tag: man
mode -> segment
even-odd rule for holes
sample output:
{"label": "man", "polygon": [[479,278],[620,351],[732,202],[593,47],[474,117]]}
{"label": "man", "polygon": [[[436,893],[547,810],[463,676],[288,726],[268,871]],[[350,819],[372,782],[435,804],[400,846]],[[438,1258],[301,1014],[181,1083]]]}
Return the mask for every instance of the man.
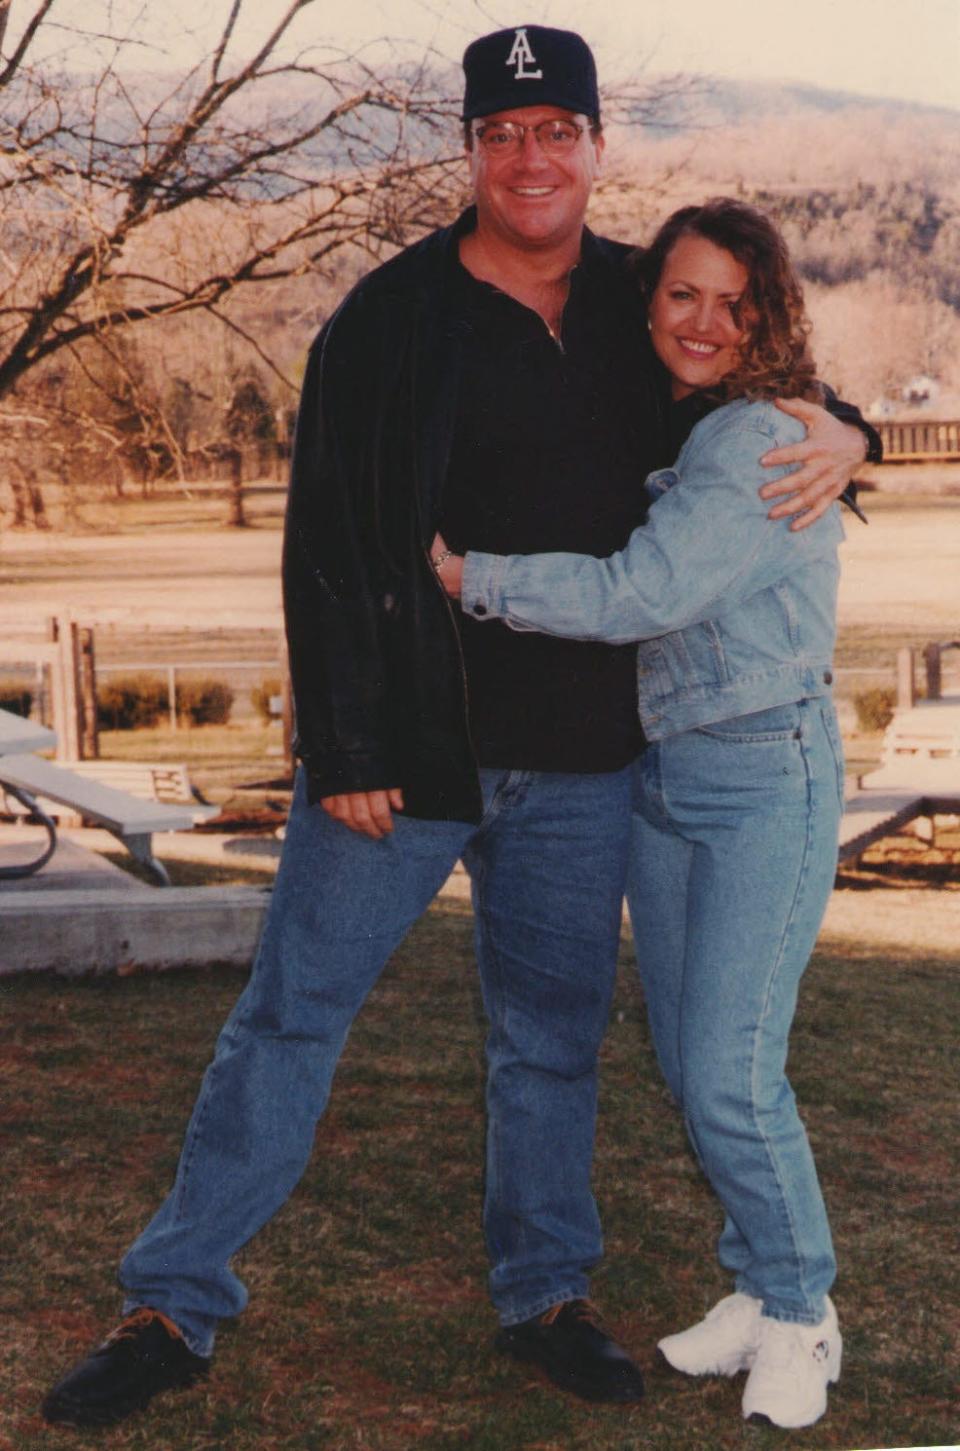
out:
{"label": "man", "polygon": [[[117,1421],[162,1389],[188,1384],[207,1369],[218,1319],[241,1311],[247,1294],[227,1262],[287,1198],[304,1169],[348,1028],[393,950],[462,856],[473,879],[479,969],[488,1021],[488,1133],[484,1219],[501,1350],[540,1366],[559,1384],[591,1399],[633,1401],[643,1393],[639,1369],[603,1329],[587,1301],[587,1272],[601,1254],[600,1228],[590,1188],[598,1052],[612,994],[629,828],[630,764],[642,745],[635,711],[632,651],[455,623],[432,568],[427,546],[440,526],[449,541],[502,552],[575,548],[603,555],[622,544],[636,521],[640,480],[669,457],[659,375],[652,362],[638,290],[622,265],[627,248],[591,236],[582,223],[603,147],[593,57],[578,35],[534,26],[491,34],[467,48],[464,116],[476,208],[371,274],[350,295],[312,347],[298,424],[284,556],[285,605],[302,769],[298,778],[280,870],[252,978],[223,1031],[199,1095],[171,1195],[122,1263],[126,1319],[99,1349],[58,1384],[44,1403],[47,1420],[87,1424]],[[800,493],[787,508],[827,506],[866,451],[862,434],[814,409]]]}

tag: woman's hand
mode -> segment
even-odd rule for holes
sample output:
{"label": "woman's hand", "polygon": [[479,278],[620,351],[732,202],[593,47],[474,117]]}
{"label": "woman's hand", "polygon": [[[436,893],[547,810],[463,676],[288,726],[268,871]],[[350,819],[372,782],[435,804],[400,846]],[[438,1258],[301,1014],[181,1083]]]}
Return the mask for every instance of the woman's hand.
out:
{"label": "woman's hand", "polygon": [[441,534],[437,532],[430,550],[431,564],[447,595],[451,598],[459,600],[461,595],[464,557],[455,553],[448,548]]}

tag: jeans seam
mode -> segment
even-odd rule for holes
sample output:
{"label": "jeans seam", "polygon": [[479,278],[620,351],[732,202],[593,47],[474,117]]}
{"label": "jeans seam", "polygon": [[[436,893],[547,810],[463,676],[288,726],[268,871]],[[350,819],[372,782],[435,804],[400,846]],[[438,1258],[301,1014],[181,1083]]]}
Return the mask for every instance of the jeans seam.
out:
{"label": "jeans seam", "polygon": [[183,1214],[183,1207],[187,1192],[188,1180],[201,1131],[219,1066],[215,1056],[207,1071],[200,1100],[197,1104],[189,1135],[189,1149],[185,1148],[175,1202],[175,1219],[179,1221]]}
{"label": "jeans seam", "polygon": [[758,1062],[757,1057],[761,1029],[768,1018],[772,990],[783,961],[787,941],[796,919],[797,908],[809,871],[814,807],[810,766],[803,727],[798,738],[806,775],[807,799],[806,826],[803,853],[791,906],[781,934],[779,949],[767,981],[763,1006],[753,1047],[750,1084],[751,1112],[758,1139],[763,1143],[778,1191],[789,1232],[798,1282],[802,1284],[806,1263],[798,1243],[796,1227],[782,1180],[777,1156],[768,1136],[763,1130],[756,1116]]}
{"label": "jeans seam", "polygon": [[487,827],[495,823],[502,814],[513,806],[521,803],[528,792],[532,776],[531,772],[505,769],[496,773],[500,779],[481,818],[471,839],[471,843],[481,837]]}
{"label": "jeans seam", "polygon": [[[481,890],[487,873],[486,865],[481,854],[477,854],[475,868],[471,874],[475,891],[475,907],[478,923],[478,934],[482,939],[482,953],[478,953],[481,963],[486,963],[486,974],[490,991],[495,992],[496,998],[491,1015],[491,1025],[502,1039],[505,1033],[505,995],[503,991],[503,977],[498,953],[495,948],[484,896]],[[493,1150],[489,1157],[493,1162],[498,1204],[500,1201],[500,1187],[503,1179],[499,1138],[493,1141]],[[489,1144],[492,1127],[488,1098],[487,1134]],[[496,1266],[503,1262],[498,1248]],[[492,1248],[488,1243],[488,1255]],[[491,1263],[491,1269],[497,1267]]]}

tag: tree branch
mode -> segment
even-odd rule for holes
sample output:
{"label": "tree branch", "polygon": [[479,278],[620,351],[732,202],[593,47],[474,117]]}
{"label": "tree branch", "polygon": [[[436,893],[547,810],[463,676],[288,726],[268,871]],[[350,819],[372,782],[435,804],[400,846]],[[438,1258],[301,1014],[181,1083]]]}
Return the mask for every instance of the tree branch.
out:
{"label": "tree branch", "polygon": [[[55,3],[55,0],[41,0],[24,30],[20,40],[8,60],[4,61],[0,70],[0,89],[8,85],[19,69],[36,34],[47,15]],[[0,0],[0,55],[3,46],[12,0]]]}

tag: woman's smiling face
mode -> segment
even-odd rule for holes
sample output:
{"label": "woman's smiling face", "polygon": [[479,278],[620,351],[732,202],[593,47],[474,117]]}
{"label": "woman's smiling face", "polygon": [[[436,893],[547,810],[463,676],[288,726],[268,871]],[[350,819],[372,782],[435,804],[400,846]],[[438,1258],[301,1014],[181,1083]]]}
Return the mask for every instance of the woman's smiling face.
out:
{"label": "woman's smiling face", "polygon": [[749,280],[748,269],[729,252],[695,233],[680,236],[666,257],[649,309],[651,335],[655,351],[671,375],[673,397],[678,400],[697,390],[715,385],[734,367],[745,332],[739,305],[744,297]]}

